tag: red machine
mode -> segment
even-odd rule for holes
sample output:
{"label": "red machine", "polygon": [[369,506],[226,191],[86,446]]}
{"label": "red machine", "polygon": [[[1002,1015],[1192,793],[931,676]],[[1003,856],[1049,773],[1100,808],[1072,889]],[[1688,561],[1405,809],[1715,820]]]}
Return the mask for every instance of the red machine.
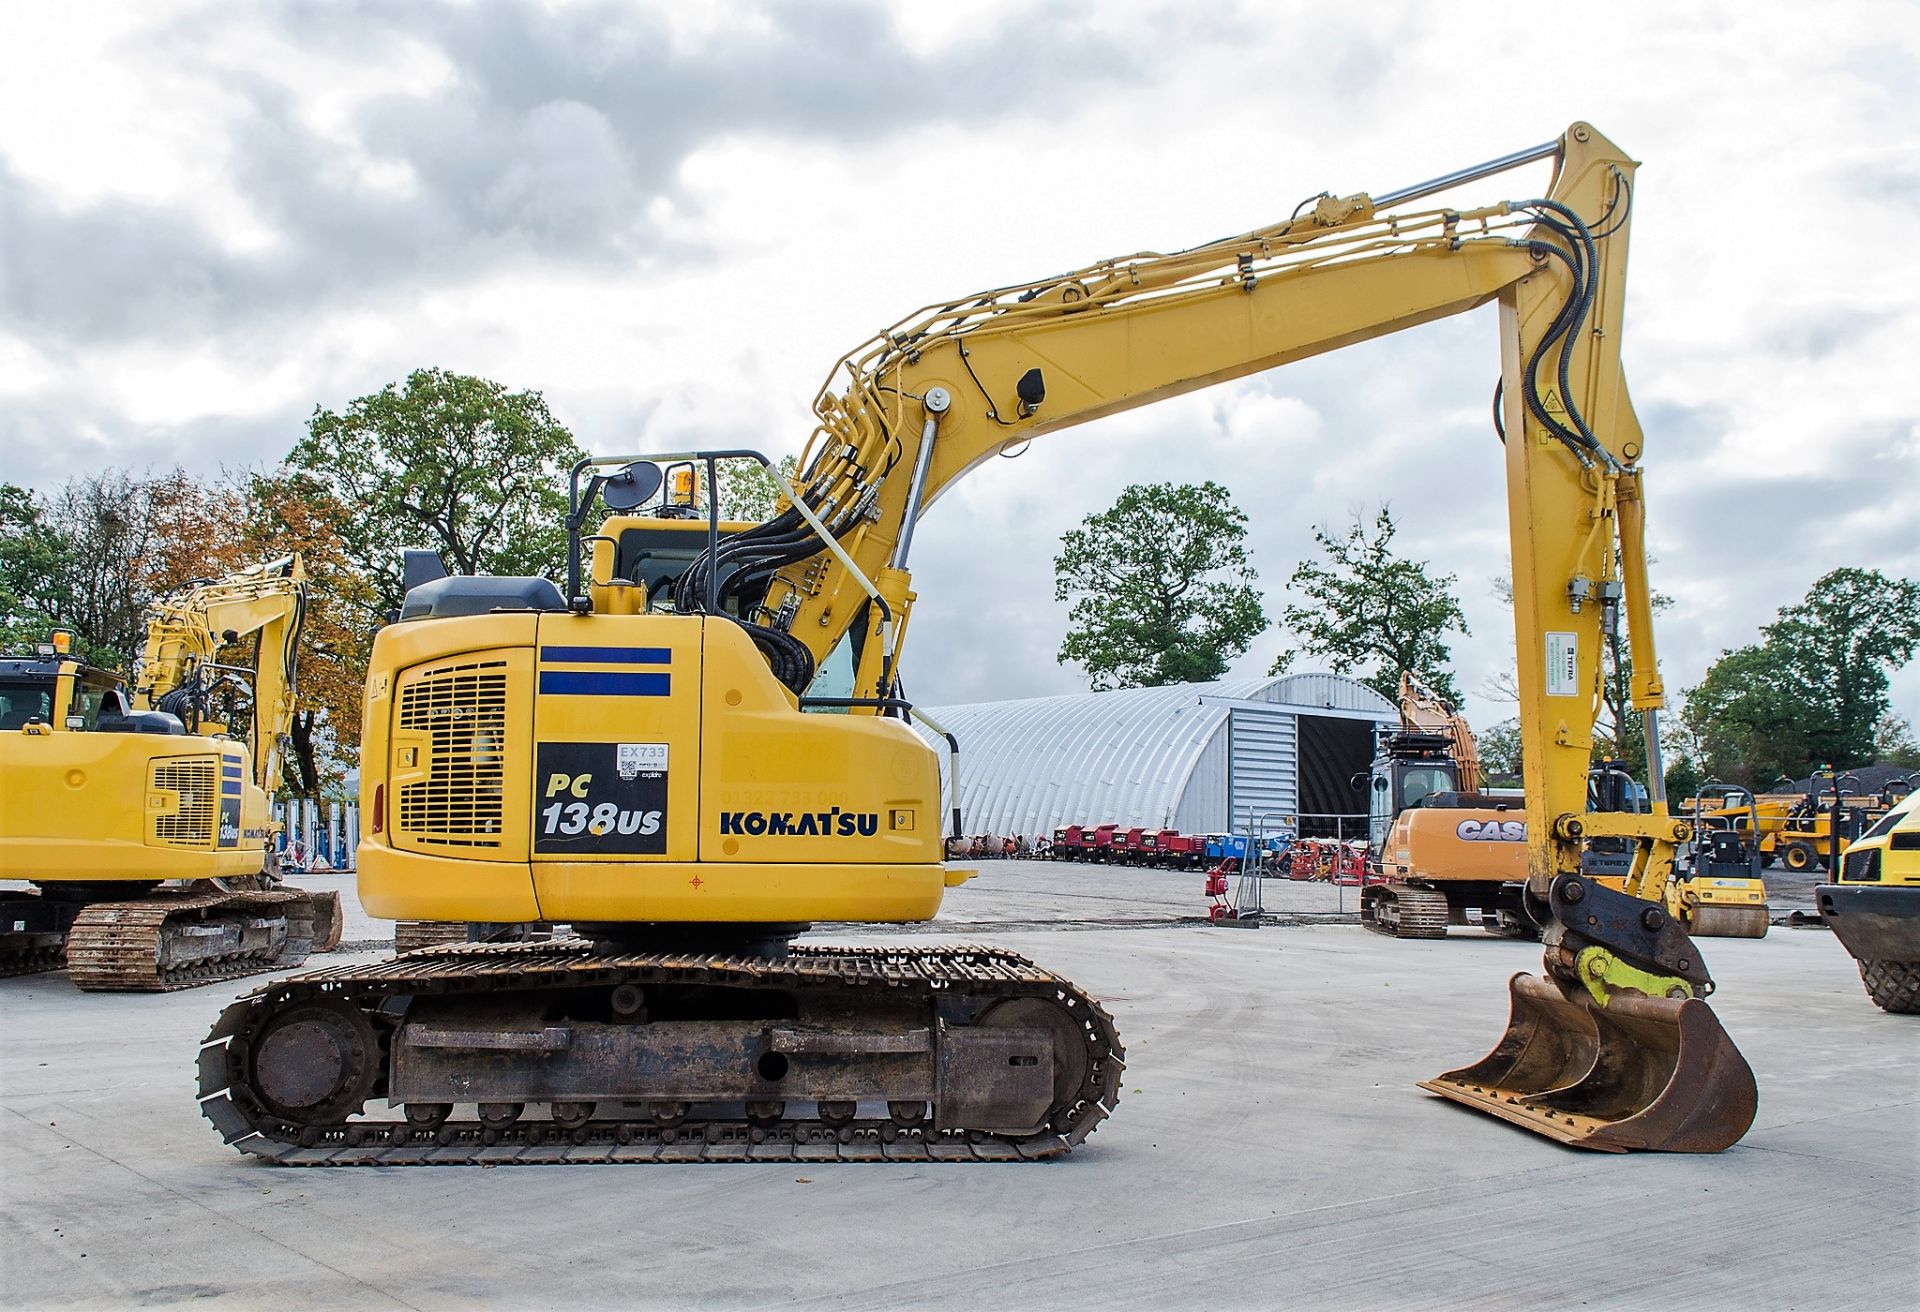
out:
{"label": "red machine", "polygon": [[1109,862],[1118,859],[1115,849],[1118,831],[1118,826],[1114,824],[1104,824],[1093,828],[1088,846],[1088,859],[1103,862]]}
{"label": "red machine", "polygon": [[1123,862],[1134,865],[1150,865],[1156,862],[1158,854],[1158,834],[1140,827],[1131,827],[1120,834],[1115,843],[1116,853]]}
{"label": "red machine", "polygon": [[1204,860],[1204,840],[1171,829],[1160,831],[1157,837],[1158,858],[1161,864],[1182,868],[1199,866]]}

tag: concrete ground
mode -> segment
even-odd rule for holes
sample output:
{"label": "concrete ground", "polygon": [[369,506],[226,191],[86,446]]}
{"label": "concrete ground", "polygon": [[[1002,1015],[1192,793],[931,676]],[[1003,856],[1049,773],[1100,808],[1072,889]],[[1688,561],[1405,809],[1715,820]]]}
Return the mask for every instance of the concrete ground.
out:
{"label": "concrete ground", "polygon": [[[1129,1050],[1124,1096],[1115,1116],[1066,1161],[1020,1166],[808,1165],[282,1170],[226,1149],[193,1107],[192,1057],[209,1022],[247,980],[172,995],[81,995],[59,974],[0,981],[0,1299],[17,1307],[204,1305],[245,1309],[534,1307],[1151,1308],[1509,1306],[1867,1308],[1920,1306],[1920,1023],[1872,1007],[1845,952],[1824,931],[1777,929],[1764,941],[1712,941],[1718,1012],[1761,1083],[1760,1118],[1740,1145],[1716,1157],[1598,1155],[1568,1149],[1422,1094],[1413,1082],[1481,1055],[1505,1022],[1505,976],[1538,966],[1538,948],[1459,929],[1447,943],[1393,942],[1339,921],[1336,889],[1268,884],[1268,901],[1309,924],[1244,932],[1180,923],[1200,906],[1197,875],[1016,862],[988,864],[979,880],[950,894],[940,934],[1012,947],[1073,978],[1109,1003]],[[347,940],[377,941],[388,929],[353,910]],[[878,937],[898,930],[837,930],[831,938]]]}

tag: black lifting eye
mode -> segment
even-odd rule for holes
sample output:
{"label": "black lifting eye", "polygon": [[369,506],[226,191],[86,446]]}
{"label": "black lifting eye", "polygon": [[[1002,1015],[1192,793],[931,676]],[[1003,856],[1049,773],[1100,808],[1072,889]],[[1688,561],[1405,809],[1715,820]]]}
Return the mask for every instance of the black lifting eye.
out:
{"label": "black lifting eye", "polygon": [[1020,413],[1023,418],[1032,415],[1044,400],[1046,392],[1045,381],[1041,370],[1036,366],[1023,374],[1016,384],[1016,391],[1020,404]]}

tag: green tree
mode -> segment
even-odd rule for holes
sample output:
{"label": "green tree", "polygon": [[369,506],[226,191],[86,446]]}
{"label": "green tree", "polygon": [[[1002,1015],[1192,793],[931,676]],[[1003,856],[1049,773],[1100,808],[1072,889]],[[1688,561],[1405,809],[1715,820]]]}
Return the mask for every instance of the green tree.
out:
{"label": "green tree", "polygon": [[350,558],[346,546],[353,513],[324,492],[314,480],[284,472],[251,476],[243,483],[240,540],[248,563],[299,551],[307,577],[307,604],[300,647],[295,708],[283,761],[284,783],[290,793],[313,798],[338,789],[360,743],[362,696],[379,607],[376,585]]}
{"label": "green tree", "polygon": [[233,542],[228,494],[177,469],[154,477],[111,468],[97,474],[74,478],[44,498],[16,485],[0,485],[0,618],[9,644],[43,641],[55,627],[75,633],[77,655],[104,668],[129,668],[144,646],[146,610],[155,597],[193,578],[224,572]]}
{"label": "green tree", "polygon": [[1701,767],[1722,779],[1762,786],[1780,775],[1799,777],[1818,764],[1843,769],[1871,762],[1876,752],[1875,736],[1889,714],[1889,675],[1920,651],[1920,583],[1870,570],[1842,567],[1818,579],[1803,600],[1781,609],[1775,621],[1762,629],[1762,642],[1724,652],[1687,696],[1683,720],[1696,745]]}
{"label": "green tree", "polygon": [[1911,724],[1905,717],[1889,712],[1882,720],[1875,733],[1874,758],[1876,763],[1883,763],[1907,770],[1920,769],[1920,742],[1916,742]]}
{"label": "green tree", "polygon": [[67,544],[51,523],[44,505],[30,489],[9,483],[0,483],[0,644],[9,650],[45,641],[50,630],[60,624],[67,608],[66,576],[69,563]]}
{"label": "green tree", "polygon": [[[1446,633],[1470,634],[1454,590],[1455,575],[1430,575],[1428,563],[1401,558],[1390,549],[1397,527],[1386,504],[1382,504],[1370,530],[1358,514],[1343,538],[1320,526],[1313,533],[1326,561],[1304,561],[1294,569],[1288,585],[1309,604],[1286,606],[1281,620],[1306,649],[1327,658],[1335,672],[1363,671],[1361,680],[1396,702],[1401,674],[1410,671],[1437,694],[1459,705],[1462,701],[1447,667],[1451,657]],[[1275,665],[1276,674],[1292,659],[1290,654]]]}
{"label": "green tree", "polygon": [[[721,519],[761,523],[772,517],[777,500],[782,495],[778,484],[762,466],[752,460],[735,460],[720,463],[718,469]],[[791,454],[778,459],[777,467],[791,484],[797,475],[798,458]]]}
{"label": "green tree", "polygon": [[1059,659],[1083,665],[1095,690],[1218,679],[1267,624],[1244,543],[1247,521],[1225,487],[1210,481],[1197,485],[1156,484],[1128,486],[1110,509],[1088,517],[1061,537],[1062,550],[1055,560],[1056,600],[1073,602]]}
{"label": "green tree", "polygon": [[485,379],[425,368],[335,411],[316,407],[305,436],[287,457],[288,470],[315,480],[316,491],[355,511],[344,532],[348,559],[375,583],[384,609],[401,601],[401,550],[411,546],[435,547],[453,573],[560,576],[564,571],[567,472],[583,454],[568,430],[554,420],[539,392],[517,392]]}
{"label": "green tree", "polygon": [[1475,739],[1482,765],[1489,780],[1518,777],[1521,773],[1521,738],[1519,720],[1511,717],[1477,732]]}

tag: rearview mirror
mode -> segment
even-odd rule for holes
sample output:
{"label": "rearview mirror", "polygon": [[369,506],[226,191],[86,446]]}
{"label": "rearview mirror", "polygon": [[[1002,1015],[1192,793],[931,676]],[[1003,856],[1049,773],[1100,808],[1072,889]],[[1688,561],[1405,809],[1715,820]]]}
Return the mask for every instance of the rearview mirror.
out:
{"label": "rearview mirror", "polygon": [[658,493],[663,481],[663,474],[659,466],[647,461],[636,461],[607,477],[601,490],[602,500],[609,510],[617,512],[630,511],[646,503]]}

